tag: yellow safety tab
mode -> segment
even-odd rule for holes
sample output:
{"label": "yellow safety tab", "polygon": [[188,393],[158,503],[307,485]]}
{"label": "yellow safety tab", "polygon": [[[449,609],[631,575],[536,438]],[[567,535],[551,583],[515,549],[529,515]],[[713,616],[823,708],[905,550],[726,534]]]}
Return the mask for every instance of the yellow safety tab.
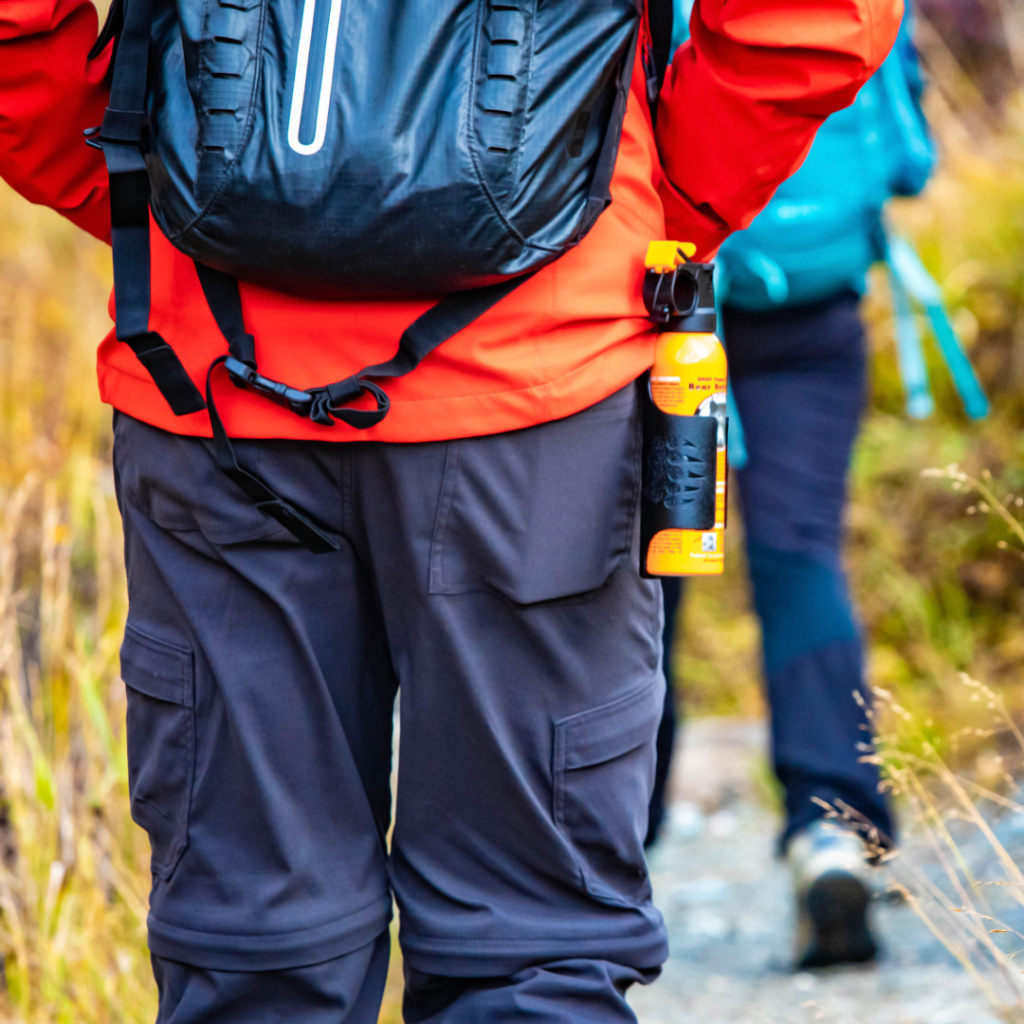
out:
{"label": "yellow safety tab", "polygon": [[656,240],[650,242],[645,260],[645,267],[663,273],[671,271],[683,262],[683,253],[687,257],[694,257],[697,248],[693,243],[670,240]]}

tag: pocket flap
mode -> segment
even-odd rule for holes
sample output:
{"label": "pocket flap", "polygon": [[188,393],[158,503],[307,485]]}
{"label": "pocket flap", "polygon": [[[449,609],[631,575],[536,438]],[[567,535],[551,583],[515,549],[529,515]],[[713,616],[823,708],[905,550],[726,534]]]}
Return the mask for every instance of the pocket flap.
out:
{"label": "pocket flap", "polygon": [[126,629],[120,652],[122,680],[130,687],[156,699],[190,708],[194,706],[193,657],[192,650],[151,637],[129,624]]}
{"label": "pocket flap", "polygon": [[601,763],[621,756],[652,739],[655,734],[662,715],[664,695],[660,675],[642,688],[611,703],[570,717],[555,724],[560,742],[556,745],[556,771],[577,769]]}
{"label": "pocket flap", "polygon": [[577,415],[519,431],[456,440],[450,443],[431,551],[429,593],[452,595],[475,591],[496,592],[519,604],[586,599],[609,580],[630,552],[639,493],[639,421],[635,386],[631,384]]}

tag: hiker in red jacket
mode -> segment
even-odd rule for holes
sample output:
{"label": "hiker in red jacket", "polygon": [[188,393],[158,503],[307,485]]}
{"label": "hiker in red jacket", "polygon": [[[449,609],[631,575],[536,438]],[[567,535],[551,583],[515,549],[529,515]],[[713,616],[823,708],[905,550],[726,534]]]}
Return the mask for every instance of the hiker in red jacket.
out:
{"label": "hiker in red jacket", "polygon": [[[0,9],[0,175],[30,200],[50,206],[114,246],[116,329],[99,345],[99,389],[115,412],[115,471],[125,530],[130,607],[122,653],[133,817],[151,836],[153,885],[148,929],[163,1022],[374,1022],[387,970],[392,895],[399,903],[408,1022],[507,1020],[631,1021],[625,989],[655,978],[667,948],[641,853],[665,681],[660,666],[659,584],[639,578],[636,548],[639,419],[634,381],[650,365],[655,342],[640,299],[644,252],[650,238],[688,239],[706,259],[730,232],[745,226],[802,160],[822,119],[849,102],[888,52],[900,23],[901,0],[703,0],[659,90],[658,35],[630,0],[588,6],[446,0],[116,0],[102,36],[89,0],[6,0]],[[402,687],[399,793],[389,850],[392,717]]]}

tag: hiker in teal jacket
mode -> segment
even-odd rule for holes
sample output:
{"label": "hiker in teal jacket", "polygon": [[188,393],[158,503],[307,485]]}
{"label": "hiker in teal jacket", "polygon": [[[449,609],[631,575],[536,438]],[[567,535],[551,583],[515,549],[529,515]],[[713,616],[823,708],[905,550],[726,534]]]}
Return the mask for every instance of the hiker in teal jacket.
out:
{"label": "hiker in teal jacket", "polygon": [[[862,762],[870,697],[864,681],[862,641],[841,561],[845,480],[866,394],[865,336],[857,308],[871,264],[889,261],[909,414],[928,415],[932,402],[909,298],[924,304],[971,415],[984,415],[985,401],[942,311],[938,291],[907,244],[886,232],[883,210],[890,196],[918,194],[930,176],[935,156],[920,103],[922,82],[907,15],[892,53],[850,106],[826,120],[802,168],[780,186],[772,201],[747,230],[732,235],[721,247],[715,276],[730,367],[730,432],[755,605],[761,624],[774,768],[785,791],[786,822],[780,843],[793,863],[800,921],[797,960],[802,968],[872,959],[877,948],[868,927],[867,845],[889,845],[894,829],[875,766]],[[668,707],[659,739],[659,781],[667,779],[674,708]],[[679,581],[666,581],[666,660],[670,655]],[[828,806],[850,814],[849,827],[839,830],[825,821]],[[657,835],[664,800],[660,790],[653,801],[649,842]],[[677,11],[674,43],[685,37],[687,11]]]}

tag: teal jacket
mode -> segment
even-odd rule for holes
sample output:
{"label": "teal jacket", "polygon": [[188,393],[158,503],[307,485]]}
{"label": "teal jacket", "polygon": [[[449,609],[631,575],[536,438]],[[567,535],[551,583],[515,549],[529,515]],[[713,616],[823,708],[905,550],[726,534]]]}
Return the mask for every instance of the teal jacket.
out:
{"label": "teal jacket", "polygon": [[919,194],[935,164],[935,150],[920,103],[922,81],[907,14],[894,49],[876,74],[866,83],[851,106],[830,116],[820,129],[803,166],[780,186],[770,203],[746,230],[735,233],[721,246],[719,288],[726,303],[752,311],[804,304],[828,298],[846,289],[862,294],[869,265],[887,257],[886,237],[882,227],[882,210],[889,197]]}

